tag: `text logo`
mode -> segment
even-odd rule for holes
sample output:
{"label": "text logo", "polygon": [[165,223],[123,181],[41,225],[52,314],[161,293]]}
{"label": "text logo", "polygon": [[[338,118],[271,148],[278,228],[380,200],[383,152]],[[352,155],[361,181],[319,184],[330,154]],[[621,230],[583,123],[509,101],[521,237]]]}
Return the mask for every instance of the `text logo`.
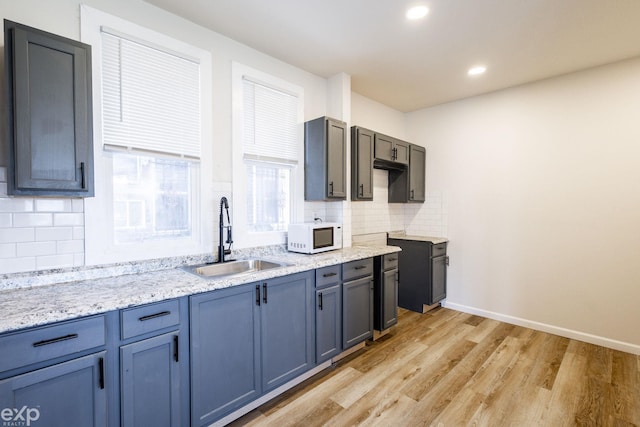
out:
{"label": "text logo", "polygon": [[40,417],[40,411],[36,408],[30,408],[25,405],[21,408],[5,408],[0,411],[0,418],[2,421],[2,426],[11,427],[31,426],[31,421],[37,421]]}

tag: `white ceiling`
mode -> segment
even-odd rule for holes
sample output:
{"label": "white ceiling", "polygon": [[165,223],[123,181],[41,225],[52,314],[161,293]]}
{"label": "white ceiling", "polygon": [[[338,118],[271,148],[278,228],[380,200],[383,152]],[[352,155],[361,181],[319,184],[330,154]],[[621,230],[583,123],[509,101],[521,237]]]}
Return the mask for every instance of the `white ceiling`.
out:
{"label": "white ceiling", "polygon": [[[144,0],[295,66],[324,77],[344,72],[352,76],[352,90],[398,110],[405,112],[640,55],[640,0],[314,0]],[[426,18],[418,22],[407,21],[404,16],[407,6],[424,3],[431,10]],[[481,63],[488,67],[486,74],[472,78],[466,75],[467,68]]]}

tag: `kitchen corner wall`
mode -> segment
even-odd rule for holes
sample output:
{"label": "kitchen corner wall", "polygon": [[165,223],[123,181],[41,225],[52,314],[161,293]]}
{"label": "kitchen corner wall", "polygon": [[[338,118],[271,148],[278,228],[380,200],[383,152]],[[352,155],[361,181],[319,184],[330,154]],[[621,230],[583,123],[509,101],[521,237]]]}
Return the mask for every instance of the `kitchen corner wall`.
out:
{"label": "kitchen corner wall", "polygon": [[84,204],[82,199],[58,198],[7,197],[7,175],[5,167],[0,167],[0,273],[11,273],[56,268],[80,266],[84,265]]}

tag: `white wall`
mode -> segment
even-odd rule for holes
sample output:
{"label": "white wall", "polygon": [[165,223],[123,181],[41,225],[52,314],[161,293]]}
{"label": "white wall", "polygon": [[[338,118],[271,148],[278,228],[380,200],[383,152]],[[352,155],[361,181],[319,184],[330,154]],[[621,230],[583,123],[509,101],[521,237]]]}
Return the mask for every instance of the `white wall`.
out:
{"label": "white wall", "polygon": [[450,259],[447,305],[525,324],[640,353],[640,227],[640,59],[635,59],[418,111],[407,115],[408,140],[427,142],[427,189],[445,194],[448,202],[448,229]]}
{"label": "white wall", "polygon": [[[305,121],[326,114],[328,101],[328,84],[327,80],[282,62],[230,39],[138,0],[83,0],[82,3],[211,52],[213,68],[212,82],[213,114],[203,120],[210,120],[213,127],[213,158],[207,160],[213,171],[210,199],[203,202],[212,209],[207,216],[213,218],[217,208],[216,203],[222,195],[231,196],[232,163],[231,138],[231,62],[236,61],[305,88]],[[82,202],[71,203],[70,199],[58,199],[58,205],[38,203],[39,198],[7,198],[5,179],[7,160],[7,146],[3,132],[0,147],[0,274],[48,268],[79,266],[83,264],[84,223],[80,217],[84,209]],[[0,17],[74,39],[80,40],[80,0],[20,0],[1,2]],[[75,216],[73,224],[58,221],[63,230],[56,229],[55,217],[63,218],[62,214]],[[6,115],[5,102],[0,102],[0,114],[3,124]],[[4,85],[1,85],[1,99],[5,100]]]}

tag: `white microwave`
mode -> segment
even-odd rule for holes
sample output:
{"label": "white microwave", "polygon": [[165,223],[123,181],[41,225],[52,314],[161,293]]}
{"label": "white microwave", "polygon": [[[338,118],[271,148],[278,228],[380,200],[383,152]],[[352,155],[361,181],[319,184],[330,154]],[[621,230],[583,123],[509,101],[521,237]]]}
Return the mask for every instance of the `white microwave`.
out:
{"label": "white microwave", "polygon": [[288,250],[294,252],[309,254],[313,254],[342,248],[342,224],[334,223],[299,223],[295,224],[290,224],[288,228]]}

